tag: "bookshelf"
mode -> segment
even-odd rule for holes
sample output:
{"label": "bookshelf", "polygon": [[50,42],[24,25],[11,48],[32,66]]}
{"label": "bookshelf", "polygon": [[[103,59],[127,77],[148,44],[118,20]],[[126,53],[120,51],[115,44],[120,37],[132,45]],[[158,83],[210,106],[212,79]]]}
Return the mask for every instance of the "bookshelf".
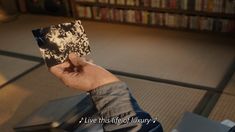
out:
{"label": "bookshelf", "polygon": [[[92,20],[104,22],[118,23],[138,25],[172,29],[178,30],[193,31],[211,32],[228,33],[235,33],[235,1],[227,0],[74,0],[74,17],[81,19]],[[206,1],[208,3],[201,3]]]}

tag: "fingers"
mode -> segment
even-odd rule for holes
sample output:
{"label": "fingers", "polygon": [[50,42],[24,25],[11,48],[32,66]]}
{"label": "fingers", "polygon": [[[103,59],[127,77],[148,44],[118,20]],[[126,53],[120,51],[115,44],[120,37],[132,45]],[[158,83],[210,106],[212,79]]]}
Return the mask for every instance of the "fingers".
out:
{"label": "fingers", "polygon": [[71,63],[75,66],[85,66],[87,63],[85,59],[81,57],[77,57],[79,56],[74,53],[70,53],[69,55],[69,59]]}
{"label": "fingers", "polygon": [[64,69],[70,66],[71,65],[67,62],[64,62],[64,63],[53,66],[49,68],[49,71],[57,77],[61,79],[63,76]]}
{"label": "fingers", "polygon": [[51,66],[53,67],[49,68],[49,71],[54,75],[59,78],[62,78],[63,73],[63,69],[61,67],[55,66]]}

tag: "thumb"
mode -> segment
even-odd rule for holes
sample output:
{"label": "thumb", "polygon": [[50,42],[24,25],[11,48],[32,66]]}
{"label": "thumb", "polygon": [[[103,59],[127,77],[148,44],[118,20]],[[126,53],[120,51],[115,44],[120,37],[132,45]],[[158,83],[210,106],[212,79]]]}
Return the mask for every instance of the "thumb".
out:
{"label": "thumb", "polygon": [[69,55],[69,59],[71,63],[75,66],[85,66],[87,63],[85,59],[86,58],[80,57],[74,53],[70,53]]}

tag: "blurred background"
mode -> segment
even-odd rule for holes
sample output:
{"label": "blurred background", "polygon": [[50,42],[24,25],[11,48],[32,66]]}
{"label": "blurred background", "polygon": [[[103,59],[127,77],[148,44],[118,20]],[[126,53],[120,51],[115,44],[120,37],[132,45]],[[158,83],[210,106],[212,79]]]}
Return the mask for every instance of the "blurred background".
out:
{"label": "blurred background", "polygon": [[170,131],[177,126],[185,112],[191,112],[202,116],[212,120],[221,122],[226,119],[235,121],[235,43],[235,0],[210,0],[206,1],[200,0],[85,0],[0,0],[0,118],[0,131],[7,132],[13,131],[13,127],[43,104],[50,100],[79,94],[83,92],[67,88],[57,79],[48,72],[41,57],[37,44],[31,32],[34,29],[64,22],[69,22],[75,19],[81,20],[89,39],[91,47],[91,57],[95,63],[102,66],[118,76],[119,78],[127,83],[142,108],[156,118],[161,122],[166,132]]}

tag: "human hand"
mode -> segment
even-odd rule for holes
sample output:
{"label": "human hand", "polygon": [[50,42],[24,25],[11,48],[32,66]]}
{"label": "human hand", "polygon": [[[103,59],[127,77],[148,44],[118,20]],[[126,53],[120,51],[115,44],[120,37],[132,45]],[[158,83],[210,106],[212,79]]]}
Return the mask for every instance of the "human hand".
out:
{"label": "human hand", "polygon": [[49,69],[52,74],[53,74],[60,79],[61,79],[64,84],[69,87],[85,91],[89,91],[94,89],[100,86],[110,83],[119,81],[119,79],[115,76],[103,68],[85,60],[85,58],[79,57],[76,54],[72,53],[70,54],[69,55],[69,60],[61,64],[60,64],[53,66]]}

